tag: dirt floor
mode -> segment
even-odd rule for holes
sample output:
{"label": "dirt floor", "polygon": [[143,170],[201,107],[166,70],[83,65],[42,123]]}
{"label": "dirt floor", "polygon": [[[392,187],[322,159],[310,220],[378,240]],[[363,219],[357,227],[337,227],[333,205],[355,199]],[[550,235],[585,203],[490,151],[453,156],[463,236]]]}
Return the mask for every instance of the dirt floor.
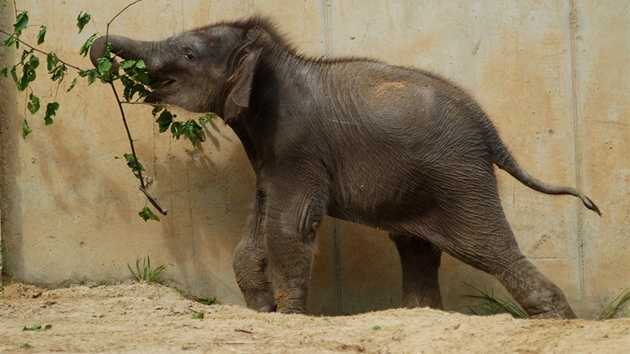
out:
{"label": "dirt floor", "polygon": [[[425,309],[397,309],[351,316],[327,317],[257,313],[238,306],[206,305],[185,298],[174,289],[159,285],[135,284],[104,286],[93,288],[82,286],[62,289],[46,290],[13,282],[0,291],[0,353],[80,352],[153,353],[185,352],[192,353],[407,353],[630,353],[630,318],[603,321],[583,320],[516,320],[508,315],[478,317]],[[41,324],[40,331],[23,329]],[[193,313],[203,313],[203,319],[193,318]],[[45,331],[46,324],[53,326]]]}

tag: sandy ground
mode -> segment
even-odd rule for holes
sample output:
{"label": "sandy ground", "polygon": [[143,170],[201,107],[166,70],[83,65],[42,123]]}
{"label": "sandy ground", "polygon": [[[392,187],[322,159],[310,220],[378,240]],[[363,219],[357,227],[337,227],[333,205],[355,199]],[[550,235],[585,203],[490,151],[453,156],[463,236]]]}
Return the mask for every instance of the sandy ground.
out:
{"label": "sandy ground", "polygon": [[[206,305],[185,298],[174,289],[159,285],[136,284],[44,290],[17,283],[6,285],[0,293],[0,353],[82,352],[151,353],[185,352],[190,353],[492,353],[630,353],[630,318],[603,321],[583,320],[516,320],[507,315],[486,316],[482,317],[424,309],[397,309],[351,316],[325,317],[257,313],[238,306]],[[22,330],[37,324],[43,327],[50,324],[52,328],[40,332]],[[203,312],[204,319],[193,319],[194,312]]]}

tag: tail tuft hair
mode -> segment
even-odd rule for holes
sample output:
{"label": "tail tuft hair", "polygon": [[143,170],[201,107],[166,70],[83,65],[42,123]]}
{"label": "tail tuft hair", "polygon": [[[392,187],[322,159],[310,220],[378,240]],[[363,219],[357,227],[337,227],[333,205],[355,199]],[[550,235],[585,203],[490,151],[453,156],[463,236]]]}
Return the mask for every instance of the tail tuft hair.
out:
{"label": "tail tuft hair", "polygon": [[585,206],[589,209],[596,212],[601,218],[602,214],[600,210],[595,203],[586,196],[584,196],[581,198]]}

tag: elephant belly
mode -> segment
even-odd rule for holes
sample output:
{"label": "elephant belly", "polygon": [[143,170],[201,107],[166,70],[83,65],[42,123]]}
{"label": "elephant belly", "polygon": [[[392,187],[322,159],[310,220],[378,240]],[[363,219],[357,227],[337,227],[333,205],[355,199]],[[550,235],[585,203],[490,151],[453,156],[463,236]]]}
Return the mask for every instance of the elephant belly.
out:
{"label": "elephant belly", "polygon": [[396,225],[421,216],[431,208],[433,197],[429,187],[420,176],[413,176],[407,171],[398,171],[398,175],[390,169],[377,169],[372,171],[356,172],[341,178],[333,183],[329,199],[328,214],[334,217],[383,229],[395,229]]}

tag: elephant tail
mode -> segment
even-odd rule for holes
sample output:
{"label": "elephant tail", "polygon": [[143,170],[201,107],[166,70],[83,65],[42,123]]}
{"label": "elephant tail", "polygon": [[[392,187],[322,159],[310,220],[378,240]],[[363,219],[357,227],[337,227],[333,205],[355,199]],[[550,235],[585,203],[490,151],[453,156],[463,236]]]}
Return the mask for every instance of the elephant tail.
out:
{"label": "elephant tail", "polygon": [[490,148],[493,154],[493,162],[500,168],[506,171],[511,175],[522,183],[530,188],[543,193],[553,195],[572,195],[581,199],[584,205],[589,209],[601,216],[602,214],[600,210],[592,200],[576,188],[564,186],[554,186],[541,181],[531,175],[521,167],[507,149],[499,137],[494,127],[491,127]]}

